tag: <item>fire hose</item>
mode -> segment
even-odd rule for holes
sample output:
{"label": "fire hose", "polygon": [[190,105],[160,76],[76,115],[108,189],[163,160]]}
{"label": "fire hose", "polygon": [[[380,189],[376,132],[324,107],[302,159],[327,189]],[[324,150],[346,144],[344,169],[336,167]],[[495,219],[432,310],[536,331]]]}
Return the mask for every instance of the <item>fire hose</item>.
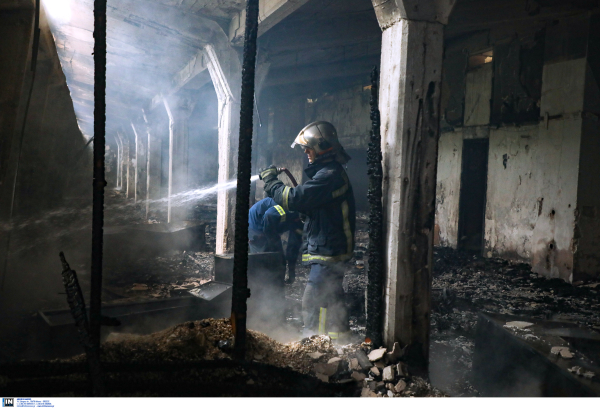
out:
{"label": "fire hose", "polygon": [[285,173],[292,183],[295,188],[298,184],[296,180],[290,171],[286,168],[277,168],[277,172],[280,173]]}

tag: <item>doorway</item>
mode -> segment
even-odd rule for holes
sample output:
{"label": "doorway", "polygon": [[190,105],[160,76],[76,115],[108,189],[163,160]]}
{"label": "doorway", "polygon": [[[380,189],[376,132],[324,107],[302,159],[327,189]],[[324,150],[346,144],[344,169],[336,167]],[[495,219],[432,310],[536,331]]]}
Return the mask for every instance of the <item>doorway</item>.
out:
{"label": "doorway", "polygon": [[483,249],[483,244],[487,182],[489,139],[467,139],[463,143],[461,185],[459,207],[458,249],[474,252],[482,253]]}

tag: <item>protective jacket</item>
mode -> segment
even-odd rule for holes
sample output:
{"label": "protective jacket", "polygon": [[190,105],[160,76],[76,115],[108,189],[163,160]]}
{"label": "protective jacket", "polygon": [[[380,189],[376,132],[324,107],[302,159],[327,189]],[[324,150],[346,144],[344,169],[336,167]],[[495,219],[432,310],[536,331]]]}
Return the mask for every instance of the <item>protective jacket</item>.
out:
{"label": "protective jacket", "polygon": [[355,224],[355,204],[352,187],[346,173],[341,164],[331,160],[317,162],[308,166],[305,172],[310,179],[302,185],[293,188],[285,186],[281,181],[277,180],[265,184],[265,190],[269,196],[285,210],[297,211],[307,215],[307,219],[304,224],[304,233],[306,237],[303,247],[302,261],[306,264],[316,263],[328,265],[348,260],[353,256]]}

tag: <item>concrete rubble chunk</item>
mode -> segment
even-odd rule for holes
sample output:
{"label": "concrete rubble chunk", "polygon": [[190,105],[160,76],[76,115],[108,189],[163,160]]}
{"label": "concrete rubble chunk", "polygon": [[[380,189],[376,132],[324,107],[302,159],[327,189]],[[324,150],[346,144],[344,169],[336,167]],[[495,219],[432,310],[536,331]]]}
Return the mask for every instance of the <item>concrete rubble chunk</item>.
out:
{"label": "concrete rubble chunk", "polygon": [[394,388],[394,389],[396,393],[400,393],[406,389],[407,385],[405,381],[403,380],[399,380],[399,381]]}
{"label": "concrete rubble chunk", "polygon": [[325,375],[330,376],[334,375],[338,370],[339,366],[339,362],[334,363],[330,364],[325,363],[321,363],[315,364],[314,369],[315,372],[318,373]]}
{"label": "concrete rubble chunk", "polygon": [[371,391],[375,391],[377,388],[377,382],[373,381],[368,383],[368,386]]}
{"label": "concrete rubble chunk", "polygon": [[361,397],[373,398],[378,397],[376,396],[378,395],[368,388],[363,388],[361,393]]}
{"label": "concrete rubble chunk", "polygon": [[393,381],[395,377],[394,368],[393,366],[389,366],[384,368],[382,377],[384,381],[388,381],[389,382]]}
{"label": "concrete rubble chunk", "polygon": [[327,363],[328,364],[333,364],[337,363],[339,366],[339,362],[343,360],[342,359],[338,357],[334,357],[334,358],[329,359]]}
{"label": "concrete rubble chunk", "polygon": [[369,360],[367,356],[363,350],[357,350],[355,356],[357,359],[361,367],[365,370],[367,370],[374,366],[373,365]]}
{"label": "concrete rubble chunk", "polygon": [[510,321],[512,322],[507,322],[504,326],[505,328],[509,328],[524,329],[528,327],[533,326],[534,324],[529,322],[523,321]]}
{"label": "concrete rubble chunk", "polygon": [[312,353],[308,353],[308,356],[315,360],[319,359],[319,358],[325,354],[318,352],[314,352]]}
{"label": "concrete rubble chunk", "polygon": [[372,367],[370,370],[371,373],[375,376],[379,376],[381,375],[380,370],[376,367]]}
{"label": "concrete rubble chunk", "polygon": [[373,365],[381,370],[383,370],[386,366],[386,364],[383,359],[382,360],[376,361]]}
{"label": "concrete rubble chunk", "polygon": [[350,361],[349,368],[354,371],[361,370],[361,366],[360,366],[357,358],[351,358]]}
{"label": "concrete rubble chunk", "polygon": [[404,355],[404,351],[400,346],[398,342],[395,342],[393,346],[392,351],[387,353],[386,358],[387,362],[390,363],[397,363],[399,358],[400,358]]}
{"label": "concrete rubble chunk", "polygon": [[329,376],[323,374],[317,373],[316,372],[316,377],[323,382],[328,383],[329,383]]}
{"label": "concrete rubble chunk", "polygon": [[384,357],[387,352],[387,350],[386,349],[382,347],[382,348],[375,350],[371,351],[368,356],[369,361],[374,362],[380,360]]}
{"label": "concrete rubble chunk", "polygon": [[551,348],[551,354],[558,355],[560,355],[562,358],[569,359],[573,358],[573,354],[570,351],[569,347],[560,346],[556,346]]}
{"label": "concrete rubble chunk", "polygon": [[351,374],[352,379],[353,379],[358,382],[363,381],[366,377],[366,375],[362,373],[355,371]]}
{"label": "concrete rubble chunk", "polygon": [[407,368],[405,364],[401,362],[396,365],[396,372],[399,377],[406,377],[408,376],[408,372]]}
{"label": "concrete rubble chunk", "polygon": [[567,348],[560,351],[560,356],[565,359],[569,359],[573,358],[573,355],[568,348]]}

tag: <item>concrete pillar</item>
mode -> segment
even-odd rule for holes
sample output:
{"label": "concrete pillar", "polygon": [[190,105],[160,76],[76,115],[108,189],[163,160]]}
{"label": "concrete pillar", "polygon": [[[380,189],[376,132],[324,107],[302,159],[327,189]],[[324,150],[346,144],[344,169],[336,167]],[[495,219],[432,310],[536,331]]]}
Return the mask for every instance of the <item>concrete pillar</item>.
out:
{"label": "concrete pillar", "polygon": [[122,133],[124,145],[126,146],[127,153],[124,157],[126,164],[124,171],[126,175],[127,183],[127,188],[126,190],[128,199],[135,199],[135,146],[133,138],[129,136],[125,131]]}
{"label": "concrete pillar", "polygon": [[146,197],[147,169],[147,136],[140,125],[138,125],[139,131],[132,122],[131,125],[135,139],[135,198],[135,202],[143,201]]}
{"label": "concrete pillar", "polygon": [[396,341],[409,347],[409,356],[418,366],[427,367],[429,343],[431,276],[435,202],[437,144],[439,133],[439,111],[443,49],[443,26],[439,20],[439,5],[433,0],[419,2],[419,15],[411,16],[411,0],[390,2],[372,0],[383,33],[382,40],[380,97],[383,167],[383,192],[385,259],[384,342],[389,347]]}
{"label": "concrete pillar", "polygon": [[193,104],[190,98],[185,96],[178,97],[174,96],[164,100],[164,104],[169,118],[169,161],[168,202],[167,217],[169,222],[177,221],[185,219],[186,215],[184,207],[176,204],[176,195],[188,189],[188,121],[193,109]]}
{"label": "concrete pillar", "polygon": [[115,139],[117,146],[117,163],[116,168],[117,166],[116,175],[116,189],[121,191],[122,187],[122,171],[123,165],[122,167],[123,153],[123,145],[119,135],[115,135]]}
{"label": "concrete pillar", "polygon": [[160,199],[161,179],[161,141],[154,130],[151,126],[145,113],[143,116],[146,127],[147,139],[147,162],[146,167],[147,171],[146,206],[146,218],[150,218],[158,207],[154,200]]}
{"label": "concrete pillar", "polygon": [[[204,48],[205,57],[208,61],[207,66],[216,91],[219,103],[218,144],[219,165],[218,182],[223,183],[233,179],[236,175],[239,132],[239,95],[241,91],[241,71],[234,68],[239,66],[239,61],[233,52],[220,54],[210,45]],[[233,251],[235,211],[235,190],[219,191],[217,199],[216,253],[221,254]]]}

